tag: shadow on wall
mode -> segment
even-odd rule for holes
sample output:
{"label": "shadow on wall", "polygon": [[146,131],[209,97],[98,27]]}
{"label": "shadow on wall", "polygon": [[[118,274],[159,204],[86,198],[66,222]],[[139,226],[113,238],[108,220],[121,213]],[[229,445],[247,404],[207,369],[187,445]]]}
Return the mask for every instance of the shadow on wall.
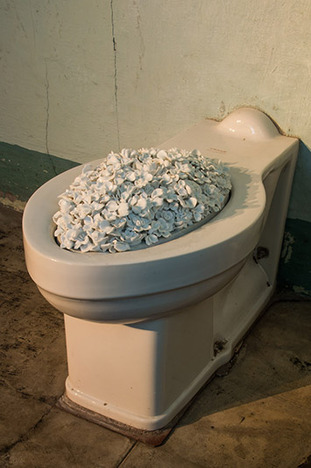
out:
{"label": "shadow on wall", "polygon": [[306,144],[301,141],[299,143],[299,150],[291,197],[288,216],[289,218],[305,220],[311,223],[311,186],[310,182],[311,172],[311,151]]}
{"label": "shadow on wall", "polygon": [[288,216],[286,223],[282,250],[279,268],[278,280],[279,286],[283,289],[287,289],[292,290],[296,293],[303,295],[311,296],[311,185],[310,181],[311,173],[311,150],[300,140],[298,160],[294,179]]}

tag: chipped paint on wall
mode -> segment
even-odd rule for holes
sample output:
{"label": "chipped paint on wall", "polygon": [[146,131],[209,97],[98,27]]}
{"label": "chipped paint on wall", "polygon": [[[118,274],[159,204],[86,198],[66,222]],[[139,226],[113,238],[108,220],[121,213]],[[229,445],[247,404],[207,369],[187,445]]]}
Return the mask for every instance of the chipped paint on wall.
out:
{"label": "chipped paint on wall", "polygon": [[290,260],[292,256],[293,250],[293,244],[295,243],[295,239],[290,232],[286,231],[285,230],[284,236],[282,250],[281,257],[283,260],[284,264],[288,263]]}
{"label": "chipped paint on wall", "polygon": [[288,218],[286,222],[285,233],[278,274],[278,283],[281,288],[292,290],[298,294],[302,295],[311,296],[311,223],[301,220]]}

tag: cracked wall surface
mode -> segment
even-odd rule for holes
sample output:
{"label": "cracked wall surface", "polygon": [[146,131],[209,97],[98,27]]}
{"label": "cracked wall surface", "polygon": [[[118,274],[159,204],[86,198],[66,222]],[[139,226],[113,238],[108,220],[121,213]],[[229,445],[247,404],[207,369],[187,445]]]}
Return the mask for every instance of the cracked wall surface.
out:
{"label": "cracked wall surface", "polygon": [[121,150],[120,143],[119,119],[118,102],[118,81],[117,58],[117,45],[115,32],[114,15],[114,7],[113,0],[110,1],[111,21],[112,44],[113,51],[114,65],[114,92],[115,108],[116,124],[117,136],[118,148],[116,148],[120,151]]}
{"label": "cracked wall surface", "polygon": [[311,115],[309,109],[311,90],[310,76],[311,64],[311,3],[307,0],[295,2],[273,0],[228,2],[209,0],[158,0],[154,2],[139,0],[118,1],[114,0],[66,0],[30,0],[26,2],[13,0],[0,2],[0,38],[2,46],[0,101],[0,141],[81,163],[96,159],[122,147],[137,148],[155,146],[204,118],[221,119],[235,108],[246,105],[260,108],[276,121],[284,133],[300,137],[303,143],[299,159],[289,217],[311,221],[311,209],[303,201],[311,196],[309,180],[311,172]]}
{"label": "cracked wall surface", "polygon": [[92,0],[87,3],[83,0],[78,0],[65,2],[58,0],[52,2],[37,0],[23,2],[14,0],[0,3],[0,35],[2,47],[1,73],[3,80],[0,90],[0,103],[2,111],[0,118],[0,141],[16,144],[29,149],[79,162],[90,159],[98,158],[106,148],[115,148],[118,143],[118,134],[115,119],[116,114],[114,93],[115,85],[114,53],[111,43],[111,23],[110,0]]}

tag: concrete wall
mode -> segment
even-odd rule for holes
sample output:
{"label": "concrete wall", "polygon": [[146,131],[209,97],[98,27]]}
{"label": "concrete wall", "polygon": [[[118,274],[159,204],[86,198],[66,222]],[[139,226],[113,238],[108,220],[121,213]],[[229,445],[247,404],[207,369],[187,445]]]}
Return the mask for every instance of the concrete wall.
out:
{"label": "concrete wall", "polygon": [[[221,118],[236,107],[244,105],[256,106],[268,113],[280,126],[285,133],[300,137],[307,147],[311,147],[311,116],[310,107],[311,85],[311,2],[306,0],[136,0],[0,0],[1,67],[2,84],[0,90],[0,140],[79,162],[88,161],[124,146],[137,147],[155,145],[204,117]],[[302,211],[297,201],[291,216],[311,221],[311,209]],[[305,154],[298,169],[305,173],[311,174],[310,156]],[[298,191],[295,196],[300,199]]]}
{"label": "concrete wall", "polygon": [[[246,105],[258,107],[272,117],[286,134],[298,136],[302,141],[289,215],[310,224],[311,220],[310,188],[311,164],[311,115],[310,108],[311,86],[311,0],[48,0],[0,0],[1,85],[0,90],[0,141],[23,148],[2,146],[0,164],[6,183],[10,183],[19,171],[24,175],[30,153],[24,148],[35,151],[40,165],[37,185],[44,170],[46,179],[61,170],[58,166],[59,158],[79,163],[105,156],[112,148],[153,146],[206,117],[221,119],[234,108]],[[2,190],[17,193],[23,177]],[[50,168],[41,164],[46,158]]]}
{"label": "concrete wall", "polygon": [[311,4],[309,0],[178,0],[7,0],[0,0],[2,57],[1,64],[3,78],[0,97],[2,109],[0,124],[0,139],[40,151],[83,162],[113,147],[126,145],[155,144],[203,117],[221,118],[233,108],[246,104],[262,108],[275,119],[286,133],[297,135],[311,147],[310,81],[311,59]]}

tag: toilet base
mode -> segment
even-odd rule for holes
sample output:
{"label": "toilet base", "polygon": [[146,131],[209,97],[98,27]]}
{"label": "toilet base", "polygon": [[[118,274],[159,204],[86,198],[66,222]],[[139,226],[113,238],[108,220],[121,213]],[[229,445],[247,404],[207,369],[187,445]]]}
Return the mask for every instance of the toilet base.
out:
{"label": "toilet base", "polygon": [[123,435],[129,438],[155,447],[160,445],[165,441],[184,414],[207,384],[213,379],[215,375],[223,375],[222,370],[226,375],[235,361],[237,355],[241,348],[243,341],[241,341],[236,347],[231,360],[226,364],[218,369],[197,393],[179,412],[170,422],[167,426],[161,428],[156,430],[144,430],[125,424],[86,408],[74,402],[64,393],[59,399],[56,405],[59,408],[73,415]]}
{"label": "toilet base", "polygon": [[74,402],[65,394],[57,401],[57,407],[69,413],[93,423],[123,435],[131,439],[139,441],[152,446],[157,446],[161,445],[171,432],[192,402],[191,400],[174,418],[168,425],[160,429],[148,431],[139,429],[102,415],[94,411],[88,409]]}
{"label": "toilet base", "polygon": [[210,361],[214,359],[213,342],[213,317],[212,300],[208,299],[194,306],[185,308],[177,313],[155,320],[127,325],[99,323],[79,319],[65,315],[65,321],[69,376],[66,381],[66,395],[73,402],[87,409],[128,426],[147,431],[157,430],[168,425],[193,397],[211,375]]}
{"label": "toilet base", "polygon": [[66,397],[72,402],[89,411],[101,415],[107,420],[118,421],[117,426],[136,428],[139,431],[152,432],[166,428],[221,366],[229,362],[237,345],[268,302],[273,292],[273,287],[268,283],[266,273],[250,255],[238,276],[221,291],[208,299],[160,319],[126,325],[101,323],[83,320],[65,315],[66,338],[69,375],[66,382]]}

